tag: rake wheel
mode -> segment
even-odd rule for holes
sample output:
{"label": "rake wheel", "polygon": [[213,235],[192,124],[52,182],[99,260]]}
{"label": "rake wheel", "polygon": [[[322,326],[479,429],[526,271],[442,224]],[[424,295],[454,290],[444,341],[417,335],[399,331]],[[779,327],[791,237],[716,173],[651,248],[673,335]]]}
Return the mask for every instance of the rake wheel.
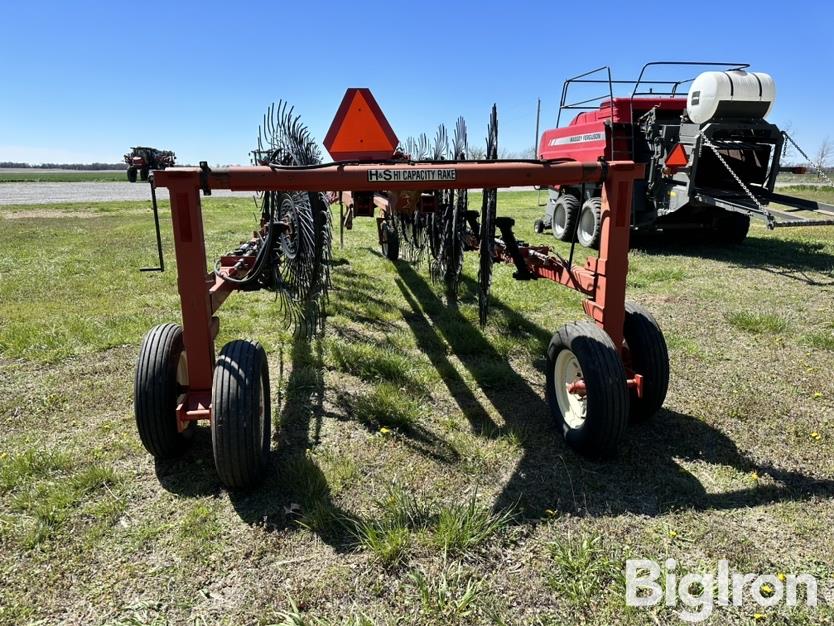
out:
{"label": "rake wheel", "polygon": [[[436,249],[433,254],[434,260],[431,269],[432,280],[444,281],[447,293],[453,298],[457,295],[463,263],[464,240],[466,232],[466,222],[465,218],[468,201],[466,190],[444,190],[436,192],[437,209],[435,215],[434,235],[436,239]],[[451,157],[452,160],[465,160],[467,147],[466,126],[463,118],[458,118],[450,148],[445,129],[442,125],[438,130],[435,153],[435,161]]]}
{"label": "rake wheel", "polygon": [[[299,191],[272,191],[256,195],[256,201],[260,206],[263,238],[260,243],[257,264],[244,281],[275,292],[282,315],[288,323],[310,330],[320,316],[330,285],[330,270],[332,247],[332,230],[329,202],[325,194]],[[254,163],[277,168],[291,166],[309,166],[321,163],[321,152],[309,131],[286,102],[281,101],[269,107],[259,128],[256,149],[251,152]]]}
{"label": "rake wheel", "polygon": [[[479,317],[481,326],[485,326],[487,321],[489,306],[489,294],[491,286],[493,261],[494,257],[495,221],[497,209],[497,188],[483,189],[480,228],[480,259],[478,279],[479,283]],[[488,127],[486,155],[486,160],[497,160],[497,143],[498,133],[497,108],[493,104]]]}

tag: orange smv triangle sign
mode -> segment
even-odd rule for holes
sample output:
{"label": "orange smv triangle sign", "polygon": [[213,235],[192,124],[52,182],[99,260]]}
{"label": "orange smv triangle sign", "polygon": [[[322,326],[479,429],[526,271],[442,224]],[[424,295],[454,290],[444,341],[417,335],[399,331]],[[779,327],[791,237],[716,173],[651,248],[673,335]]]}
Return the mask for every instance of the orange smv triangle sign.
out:
{"label": "orange smv triangle sign", "polygon": [[677,144],[669,154],[665,160],[665,165],[670,168],[682,168],[687,166],[688,162],[688,157],[682,144]]}
{"label": "orange smv triangle sign", "polygon": [[398,139],[368,88],[348,88],[323,142],[325,147],[334,160],[359,160],[390,159],[398,145]]}

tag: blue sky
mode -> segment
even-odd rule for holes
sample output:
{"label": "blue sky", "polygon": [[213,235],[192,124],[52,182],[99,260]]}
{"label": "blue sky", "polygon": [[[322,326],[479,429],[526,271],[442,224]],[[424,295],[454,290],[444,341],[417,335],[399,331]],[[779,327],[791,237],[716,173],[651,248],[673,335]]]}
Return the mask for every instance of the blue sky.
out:
{"label": "blue sky", "polygon": [[490,104],[498,103],[501,147],[520,152],[534,142],[536,97],[542,99],[542,127],[553,126],[563,78],[602,65],[611,64],[616,78],[633,78],[644,62],[657,59],[739,61],[775,76],[778,96],[770,121],[790,124],[799,143],[814,152],[824,136],[834,137],[834,5],[826,2],[681,2],[677,13],[673,2],[450,2],[250,2],[31,2],[4,2],[0,22],[0,160],[43,161],[118,161],[129,146],[141,144],[174,149],[180,162],[245,163],[267,104],[282,97],[293,103],[315,135],[321,140],[347,86],[370,86],[399,138],[435,129],[439,121],[451,125],[461,113],[470,127],[470,142],[483,141]]}

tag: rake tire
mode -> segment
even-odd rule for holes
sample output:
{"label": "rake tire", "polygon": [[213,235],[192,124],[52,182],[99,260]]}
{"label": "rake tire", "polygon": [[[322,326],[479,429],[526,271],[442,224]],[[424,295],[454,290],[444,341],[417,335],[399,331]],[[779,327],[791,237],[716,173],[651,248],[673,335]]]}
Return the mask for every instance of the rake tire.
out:
{"label": "rake tire", "polygon": [[[547,351],[546,398],[549,409],[558,429],[569,446],[584,455],[594,458],[610,457],[614,454],[624,434],[628,421],[628,398],[625,369],[619,354],[608,334],[592,322],[583,321],[568,324],[559,329],[552,338]],[[574,421],[568,417],[560,406],[559,392],[555,385],[566,386],[566,381],[561,379],[556,369],[560,361],[560,354],[566,351],[570,353],[579,367],[586,387],[584,417]],[[565,393],[562,397],[563,405],[570,394]]]}
{"label": "rake tire", "polygon": [[179,395],[182,390],[177,375],[181,357],[184,353],[182,329],[178,324],[166,323],[154,327],[144,336],[136,365],[134,387],[134,413],[138,432],[143,445],[155,459],[164,459],[174,457],[181,453],[189,443],[194,426],[193,422],[182,432],[178,432],[176,410]]}
{"label": "rake tire", "polygon": [[229,488],[242,489],[253,485],[261,478],[268,461],[271,438],[271,414],[268,365],[265,351],[259,343],[245,340],[236,340],[225,344],[216,361],[212,387],[212,416],[211,425],[212,443],[215,465],[220,480]]}
{"label": "rake tire", "polygon": [[625,308],[624,337],[628,350],[631,369],[643,376],[643,385],[642,398],[638,398],[636,390],[630,388],[630,418],[633,423],[647,420],[656,414],[662,406],[668,389],[670,371],[668,351],[662,332],[656,320],[646,308],[638,304],[626,301]]}

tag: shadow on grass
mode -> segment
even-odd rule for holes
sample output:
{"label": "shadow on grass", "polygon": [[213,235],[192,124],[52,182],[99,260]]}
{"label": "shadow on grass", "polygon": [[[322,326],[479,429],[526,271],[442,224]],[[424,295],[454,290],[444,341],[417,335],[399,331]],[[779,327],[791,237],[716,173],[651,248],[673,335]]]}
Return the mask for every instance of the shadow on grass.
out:
{"label": "shadow on grass", "polygon": [[[287,382],[285,396],[279,399],[280,415],[272,440],[278,444],[273,447],[264,480],[259,485],[245,492],[229,492],[230,501],[241,519],[249,524],[258,525],[269,531],[304,526],[319,535],[322,540],[339,550],[348,549],[351,543],[348,527],[352,518],[334,503],[326,476],[307,452],[318,443],[322,420],[325,415],[323,404],[324,393],[322,344],[320,335],[312,338],[298,337],[293,342],[290,355],[291,369]],[[281,388],[284,366],[282,352],[279,380],[275,387]]]}
{"label": "shadow on grass", "polygon": [[[488,437],[499,430],[487,411],[451,363],[444,351],[444,339],[506,424],[503,429],[521,433],[522,458],[493,505],[496,511],[516,505],[527,518],[542,517],[552,510],[602,516],[629,513],[657,515],[676,508],[707,509],[731,509],[778,501],[799,501],[819,497],[834,498],[834,481],[819,479],[757,463],[744,456],[724,433],[694,417],[664,410],[650,423],[631,428],[622,444],[620,456],[600,464],[584,459],[568,449],[555,429],[546,403],[494,348],[485,336],[454,308],[445,306],[432,288],[409,264],[400,262],[396,265],[400,278],[397,283],[412,310],[405,315],[419,345],[440,372],[450,392],[475,432]],[[696,476],[684,468],[679,460],[700,462],[731,467],[740,472],[769,476],[778,484],[710,494]],[[489,379],[483,378],[483,361],[493,362]],[[495,369],[500,370],[502,385],[494,387]]]}
{"label": "shadow on grass", "polygon": [[714,260],[737,266],[765,271],[816,286],[834,286],[834,255],[825,251],[827,245],[821,241],[796,240],[771,237],[748,236],[743,243],[736,245],[709,244],[702,236],[667,236],[659,234],[634,236],[631,247],[649,253],[688,256]]}
{"label": "shadow on grass", "polygon": [[[307,453],[317,442],[324,412],[323,403],[323,365],[320,336],[305,337],[294,339],[290,353],[291,368],[284,397],[278,397],[279,416],[273,423],[273,445],[263,480],[248,490],[228,491],[229,499],[242,521],[269,531],[305,526],[319,535],[322,540],[340,550],[350,547],[351,539],[348,531],[352,518],[333,503],[328,482],[323,472]],[[210,428],[197,428],[192,444],[186,454],[175,460],[156,462],[156,474],[164,489],[184,497],[202,497],[220,494],[222,487],[213,466]],[[272,389],[281,389],[283,380],[284,358],[283,351],[280,355],[279,380],[271,382]]]}
{"label": "shadow on grass", "polygon": [[[430,359],[474,433],[485,438],[516,432],[522,449],[522,459],[494,501],[495,511],[517,506],[524,517],[536,519],[554,510],[600,516],[630,513],[655,516],[674,509],[734,509],[772,502],[834,497],[834,482],[755,462],[744,455],[723,432],[690,415],[664,410],[650,423],[630,428],[616,458],[603,463],[590,462],[568,449],[556,431],[544,400],[493,346],[480,330],[455,307],[447,306],[431,286],[410,264],[398,261],[396,283],[406,303],[402,313],[420,348]],[[338,550],[349,550],[353,541],[348,529],[355,519],[334,504],[327,478],[308,452],[315,444],[325,412],[322,345],[319,337],[296,339],[291,348],[291,368],[284,397],[279,399],[280,416],[266,479],[249,492],[231,492],[230,500],[243,521],[271,531],[304,524]],[[198,427],[190,450],[180,459],[156,463],[156,474],[165,489],[186,497],[217,495],[221,490],[212,462],[210,429]],[[741,489],[712,494],[682,462],[696,462],[729,467],[744,475],[754,471],[772,479]],[[430,431],[416,424],[403,428],[403,438],[414,450],[445,463],[458,462],[453,449]],[[517,332],[545,348],[550,334],[494,298],[491,304]],[[475,395],[469,382],[460,374],[447,353],[447,344],[505,424],[499,427],[479,394]],[[471,296],[473,280],[464,284],[464,292]],[[283,356],[280,376],[273,388],[281,388]]]}
{"label": "shadow on grass", "polygon": [[184,454],[176,458],[163,460],[155,459],[155,470],[156,476],[162,487],[173,494],[185,497],[201,497],[219,494],[222,489],[213,462],[213,454],[210,427],[197,425],[194,431],[191,443]]}

